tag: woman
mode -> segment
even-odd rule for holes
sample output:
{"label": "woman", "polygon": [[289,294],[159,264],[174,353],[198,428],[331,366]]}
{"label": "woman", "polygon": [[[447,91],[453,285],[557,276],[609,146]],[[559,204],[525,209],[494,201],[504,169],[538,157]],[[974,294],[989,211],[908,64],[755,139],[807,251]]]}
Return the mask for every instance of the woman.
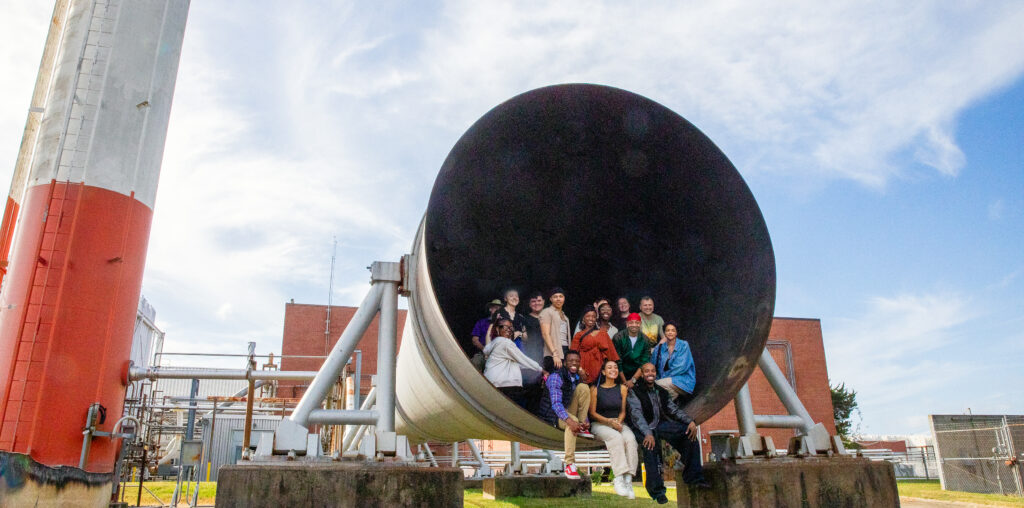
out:
{"label": "woman", "polygon": [[512,322],[513,328],[513,333],[512,340],[523,350],[523,342],[526,330],[525,316],[517,311],[516,309],[520,302],[520,298],[517,290],[513,289],[506,289],[503,296],[505,305],[498,311],[498,316],[506,318]]}
{"label": "woman", "polygon": [[584,381],[588,384],[593,384],[599,375],[602,366],[605,360],[619,361],[618,354],[608,334],[597,326],[597,311],[592,307],[585,307],[582,316],[582,330],[573,337],[570,349],[579,351],[581,358],[581,370],[585,373]]}
{"label": "woman", "polygon": [[613,311],[610,303],[604,302],[597,307],[598,311],[598,326],[607,333],[608,337],[615,337],[619,330],[616,326],[611,323]]}
{"label": "woman", "polygon": [[[594,301],[593,308],[598,310],[599,312],[601,307],[604,303],[608,303],[608,299],[602,297]],[[583,321],[581,316],[580,318],[575,326],[573,333],[577,333],[582,330],[584,325]],[[609,334],[610,338],[614,334]]]}
{"label": "woman", "polygon": [[488,345],[483,350],[486,360],[484,375],[495,387],[522,407],[526,408],[526,401],[524,395],[520,366],[537,371],[541,370],[541,366],[523,353],[512,341],[513,326],[511,320],[504,318],[498,318],[496,326],[496,334]]}
{"label": "woman", "polygon": [[695,385],[695,367],[688,342],[678,338],[678,326],[675,322],[669,321],[664,324],[665,341],[655,346],[651,353],[651,360],[657,370],[657,378],[656,383],[665,389],[675,399],[677,404],[682,405],[691,398]]}
{"label": "woman", "polygon": [[637,468],[638,456],[637,445],[634,434],[626,424],[626,411],[628,388],[619,381],[619,373],[616,360],[604,360],[596,386],[592,386],[589,416],[591,423],[591,432],[606,445],[611,459],[612,471],[615,477],[613,481],[615,492],[619,495],[631,499],[635,498],[632,486],[632,474]]}

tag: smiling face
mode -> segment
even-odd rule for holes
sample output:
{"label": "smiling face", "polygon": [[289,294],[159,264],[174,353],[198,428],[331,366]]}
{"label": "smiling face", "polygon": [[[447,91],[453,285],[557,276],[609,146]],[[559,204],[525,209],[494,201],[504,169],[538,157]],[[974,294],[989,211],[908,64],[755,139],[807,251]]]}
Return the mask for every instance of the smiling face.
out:
{"label": "smiling face", "polygon": [[656,369],[654,365],[650,363],[645,363],[641,368],[641,375],[644,381],[649,385],[653,385],[656,379],[657,373]]}
{"label": "smiling face", "polygon": [[511,290],[505,293],[505,300],[508,306],[515,307],[519,305],[520,299],[517,290]]}
{"label": "smiling face", "polygon": [[578,372],[580,364],[580,356],[577,354],[570,354],[565,357],[564,363],[566,368],[570,373],[575,374]]}
{"label": "smiling face", "polygon": [[620,313],[625,314],[630,311],[630,304],[627,298],[619,298],[617,301],[617,307]]}
{"label": "smiling face", "polygon": [[496,327],[498,335],[503,337],[512,338],[513,328],[511,321],[507,319],[500,319]]}
{"label": "smiling face", "polygon": [[645,299],[640,301],[640,309],[642,313],[649,316],[653,313],[654,309],[654,303],[652,299]]}
{"label": "smiling face", "polygon": [[531,311],[535,313],[539,313],[544,307],[544,300],[543,296],[537,296],[530,299],[529,304]]}
{"label": "smiling face", "polygon": [[664,333],[666,338],[671,341],[677,338],[678,332],[675,326],[676,325],[668,324],[664,326]]}
{"label": "smiling face", "polygon": [[627,321],[626,325],[628,332],[631,337],[635,337],[639,335],[641,328],[641,321],[637,320],[630,320],[632,321]]}
{"label": "smiling face", "polygon": [[611,305],[606,302],[599,308],[600,319],[603,321],[609,321],[613,313]]}
{"label": "smiling face", "polygon": [[551,295],[550,299],[552,306],[556,309],[561,309],[565,302],[565,295],[561,293],[556,293]]}
{"label": "smiling face", "polygon": [[594,310],[589,310],[583,315],[582,320],[584,328],[591,328],[595,325],[597,318],[597,314]]}
{"label": "smiling face", "polygon": [[619,372],[618,366],[616,362],[611,360],[607,360],[604,364],[602,371],[606,379],[617,379]]}

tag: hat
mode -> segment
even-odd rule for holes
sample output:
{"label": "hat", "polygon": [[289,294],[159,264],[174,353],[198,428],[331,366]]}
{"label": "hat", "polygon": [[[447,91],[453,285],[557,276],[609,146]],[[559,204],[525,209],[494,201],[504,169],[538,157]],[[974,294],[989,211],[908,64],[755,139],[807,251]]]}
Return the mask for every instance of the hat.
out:
{"label": "hat", "polygon": [[560,287],[555,287],[549,291],[549,298],[555,294],[560,294],[565,295],[565,291]]}
{"label": "hat", "polygon": [[499,307],[504,305],[502,301],[499,299],[494,299],[487,304],[487,307],[495,306],[499,306]]}
{"label": "hat", "polygon": [[636,313],[630,313],[627,318],[626,321],[642,321],[640,314]]}

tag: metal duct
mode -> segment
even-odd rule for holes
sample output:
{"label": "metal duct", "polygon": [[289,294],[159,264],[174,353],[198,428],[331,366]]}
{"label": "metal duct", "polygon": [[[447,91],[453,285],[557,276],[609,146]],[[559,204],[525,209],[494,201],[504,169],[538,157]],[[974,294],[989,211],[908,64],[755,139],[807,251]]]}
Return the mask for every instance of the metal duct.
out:
{"label": "metal duct", "polygon": [[525,303],[527,290],[564,287],[567,295],[566,311],[575,322],[579,308],[598,297],[628,296],[635,307],[643,294],[655,297],[657,314],[680,323],[680,336],[691,344],[697,371],[696,395],[684,408],[701,423],[728,403],[749,377],[767,340],[774,309],[775,283],[774,257],[766,225],[751,192],[727,157],[691,123],[658,103],[621,89],[572,83],[542,88],[512,98],[484,115],[458,140],[439,172],[408,263],[410,306],[397,368],[397,431],[416,440],[460,441],[469,438],[506,439],[548,448],[562,447],[562,434],[509,401],[472,367],[463,349],[475,321],[484,315],[484,305],[507,286],[518,287]]}

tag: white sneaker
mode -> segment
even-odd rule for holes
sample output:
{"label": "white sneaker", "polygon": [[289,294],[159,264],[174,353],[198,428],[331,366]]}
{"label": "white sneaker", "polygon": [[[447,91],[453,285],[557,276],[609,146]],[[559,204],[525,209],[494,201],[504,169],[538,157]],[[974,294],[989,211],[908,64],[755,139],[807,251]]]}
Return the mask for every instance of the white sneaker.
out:
{"label": "white sneaker", "polygon": [[623,477],[623,485],[626,490],[628,499],[635,499],[635,493],[632,486],[633,474],[624,474]]}
{"label": "white sneaker", "polygon": [[622,497],[628,497],[627,488],[623,481],[626,478],[623,476],[615,476],[613,480],[613,487],[616,494]]}

